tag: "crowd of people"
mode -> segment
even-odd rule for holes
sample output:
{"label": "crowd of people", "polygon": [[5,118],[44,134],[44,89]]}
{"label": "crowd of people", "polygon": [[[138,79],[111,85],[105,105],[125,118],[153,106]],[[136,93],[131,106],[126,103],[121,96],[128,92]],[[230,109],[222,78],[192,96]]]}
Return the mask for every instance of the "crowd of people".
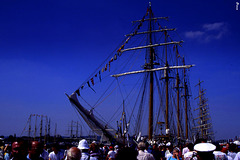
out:
{"label": "crowd of people", "polygon": [[19,139],[10,144],[2,144],[0,148],[0,160],[240,160],[240,154],[238,146],[232,143],[230,145],[229,143],[224,146],[217,144],[207,143],[204,141],[198,141],[194,144],[190,143],[185,144],[184,146],[180,145],[174,146],[170,143],[162,144],[164,143],[150,145],[146,142],[140,142],[137,144],[130,147],[126,146],[118,145],[105,145],[99,144],[94,141],[90,144],[84,139],[80,140],[77,146],[74,146],[69,144],[64,146],[57,143],[52,144],[51,146],[43,145],[41,142],[35,141],[28,142],[21,139]]}

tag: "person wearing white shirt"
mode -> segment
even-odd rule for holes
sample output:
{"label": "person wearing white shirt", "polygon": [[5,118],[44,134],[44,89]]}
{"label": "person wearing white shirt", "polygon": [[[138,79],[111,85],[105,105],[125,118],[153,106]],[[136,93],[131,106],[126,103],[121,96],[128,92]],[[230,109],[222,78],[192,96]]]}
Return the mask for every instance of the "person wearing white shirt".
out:
{"label": "person wearing white shirt", "polygon": [[189,143],[188,142],[182,150],[182,154],[184,157],[184,153],[185,155],[188,151],[189,153],[189,148],[188,147]]}
{"label": "person wearing white shirt", "polygon": [[238,152],[235,157],[234,160],[240,160],[240,152]]}
{"label": "person wearing white shirt", "polygon": [[53,150],[49,155],[49,160],[63,160],[64,156],[62,152],[60,152],[58,145],[59,144],[55,144],[52,146],[52,150]]}
{"label": "person wearing white shirt", "polygon": [[215,144],[216,148],[216,149],[213,153],[215,157],[215,160],[228,160],[228,159],[225,153],[221,152],[221,148],[219,144]]}
{"label": "person wearing white shirt", "polygon": [[116,153],[113,149],[113,146],[111,146],[109,147],[110,151],[109,151],[107,156],[106,159],[109,159],[114,160],[116,155]]}
{"label": "person wearing white shirt", "polygon": [[186,160],[192,160],[190,159],[196,160],[197,159],[196,154],[198,154],[194,151],[193,150],[194,145],[191,143],[189,143],[188,146],[188,152],[187,152],[183,155],[183,159]]}

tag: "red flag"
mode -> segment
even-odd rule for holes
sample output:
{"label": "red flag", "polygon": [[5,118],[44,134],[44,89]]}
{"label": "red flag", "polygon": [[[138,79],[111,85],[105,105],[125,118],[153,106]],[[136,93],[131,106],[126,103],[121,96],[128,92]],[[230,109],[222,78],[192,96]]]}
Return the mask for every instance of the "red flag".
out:
{"label": "red flag", "polygon": [[121,51],[121,48],[120,48],[116,51],[119,52]]}
{"label": "red flag", "polygon": [[119,52],[123,49],[125,44],[123,44],[118,50],[117,52]]}
{"label": "red flag", "polygon": [[107,65],[109,64],[106,64],[105,67],[105,72],[107,69]]}
{"label": "red flag", "polygon": [[92,77],[91,80],[92,85],[94,85],[94,79]]}

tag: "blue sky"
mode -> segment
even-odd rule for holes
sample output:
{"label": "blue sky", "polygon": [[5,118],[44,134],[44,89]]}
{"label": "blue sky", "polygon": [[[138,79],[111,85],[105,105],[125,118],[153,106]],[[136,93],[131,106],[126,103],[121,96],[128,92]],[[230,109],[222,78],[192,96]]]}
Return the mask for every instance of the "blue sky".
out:
{"label": "blue sky", "polygon": [[[145,13],[149,2],[143,0],[99,1],[79,1],[75,0],[69,1],[57,0],[49,1],[43,0],[27,1],[3,0],[0,4],[0,78],[0,104],[1,108],[0,129],[0,135],[16,134],[20,136],[30,114],[48,115],[54,123],[58,122],[58,132],[62,134],[66,133],[67,127],[71,120],[79,120],[64,93],[71,94],[105,59],[116,47],[123,40],[123,36],[131,31],[131,21],[141,19]],[[236,10],[236,1],[219,0],[207,1],[192,1],[188,0],[178,1],[160,1],[152,0],[152,8],[155,16],[169,16],[168,28],[175,27],[184,44],[182,48],[188,62],[197,65],[191,71],[190,77],[193,87],[200,79],[204,81],[203,85],[207,92],[213,124],[217,139],[230,138],[240,134],[240,124],[238,120],[240,100],[240,69],[239,65],[240,59],[239,49],[240,35],[240,10]],[[192,87],[193,93],[197,89]]]}

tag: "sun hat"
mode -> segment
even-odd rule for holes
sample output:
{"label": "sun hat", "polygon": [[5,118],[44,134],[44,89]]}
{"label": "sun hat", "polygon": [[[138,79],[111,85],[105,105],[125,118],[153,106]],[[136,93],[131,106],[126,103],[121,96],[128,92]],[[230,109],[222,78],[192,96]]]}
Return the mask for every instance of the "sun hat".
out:
{"label": "sun hat", "polygon": [[78,148],[81,149],[89,149],[89,147],[88,142],[84,139],[82,139],[79,143]]}

